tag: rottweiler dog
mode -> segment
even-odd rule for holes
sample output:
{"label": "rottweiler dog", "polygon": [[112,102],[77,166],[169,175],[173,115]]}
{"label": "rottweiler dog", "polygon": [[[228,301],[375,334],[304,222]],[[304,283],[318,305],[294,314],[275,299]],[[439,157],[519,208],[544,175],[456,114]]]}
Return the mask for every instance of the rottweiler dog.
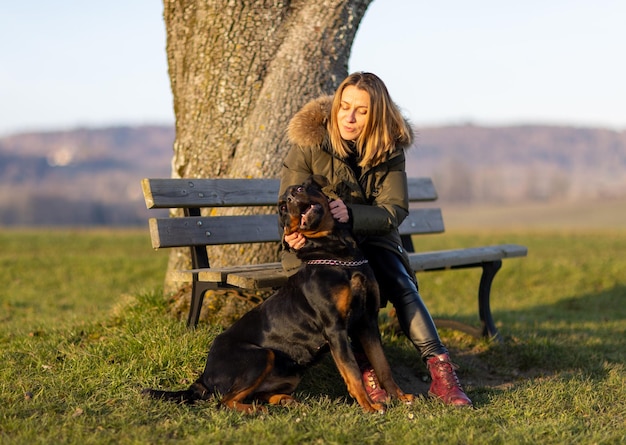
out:
{"label": "rottweiler dog", "polygon": [[404,393],[393,379],[391,370],[383,351],[378,325],[379,291],[373,272],[358,247],[347,225],[334,221],[329,208],[329,199],[321,190],[328,183],[322,176],[312,176],[303,184],[289,187],[279,199],[278,207],[280,221],[286,235],[299,230],[308,240],[296,253],[303,263],[300,270],[289,278],[285,285],[215,338],[210,348],[203,373],[188,389],[180,391],[143,390],[152,397],[190,403],[217,395],[222,406],[248,413],[268,410],[261,403],[285,405],[295,401],[292,395],[305,372],[329,350],[350,394],[366,412],[384,412],[386,405],[372,402],[366,392],[351,346],[350,337],[359,340],[382,385],[389,395],[410,404],[414,395]]}

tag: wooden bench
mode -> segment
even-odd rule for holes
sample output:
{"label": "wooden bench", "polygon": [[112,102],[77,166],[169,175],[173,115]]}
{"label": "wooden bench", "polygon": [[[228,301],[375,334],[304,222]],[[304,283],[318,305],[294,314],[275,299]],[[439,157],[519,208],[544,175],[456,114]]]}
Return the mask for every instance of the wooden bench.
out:
{"label": "wooden bench", "polygon": [[[252,290],[275,288],[285,284],[287,277],[279,263],[235,265],[217,268],[211,268],[206,246],[245,243],[280,242],[277,213],[230,216],[201,216],[201,208],[276,206],[279,186],[278,179],[142,179],[142,187],[147,209],[183,209],[184,217],[150,218],[149,224],[152,246],[156,249],[188,246],[191,250],[192,270],[175,271],[175,279],[192,283],[191,305],[187,323],[189,327],[196,327],[205,292],[210,289],[238,288]],[[410,178],[409,185],[410,214],[400,227],[404,247],[408,252],[414,272],[476,267],[483,268],[478,290],[478,310],[482,328],[477,328],[453,321],[434,320],[439,327],[448,326],[471,334],[501,340],[490,311],[490,294],[492,282],[504,258],[527,256],[527,247],[509,244],[426,252],[414,252],[412,235],[442,233],[444,228],[441,210],[437,208],[412,208],[417,203],[437,200],[437,193],[430,178]]]}

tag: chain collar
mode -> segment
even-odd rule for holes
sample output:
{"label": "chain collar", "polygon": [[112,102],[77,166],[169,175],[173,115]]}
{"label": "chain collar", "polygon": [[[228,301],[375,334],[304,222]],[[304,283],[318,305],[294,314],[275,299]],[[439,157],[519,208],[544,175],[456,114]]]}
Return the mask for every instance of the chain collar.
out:
{"label": "chain collar", "polygon": [[357,267],[368,263],[368,260],[364,259],[359,261],[345,261],[329,259],[320,259],[318,260],[310,260],[306,262],[306,264],[313,265],[329,265],[333,266],[352,267]]}

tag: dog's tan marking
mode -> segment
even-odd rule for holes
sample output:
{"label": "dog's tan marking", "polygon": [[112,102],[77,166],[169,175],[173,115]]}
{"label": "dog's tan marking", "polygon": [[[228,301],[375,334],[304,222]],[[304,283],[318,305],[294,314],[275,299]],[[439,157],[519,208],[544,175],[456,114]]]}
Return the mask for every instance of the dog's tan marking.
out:
{"label": "dog's tan marking", "polygon": [[266,366],[264,370],[253,383],[249,386],[236,391],[232,391],[220,400],[220,403],[230,409],[249,414],[257,412],[267,412],[267,408],[259,405],[243,403],[243,401],[259,387],[272,370],[274,366],[275,355],[273,351],[267,349],[267,355]]}

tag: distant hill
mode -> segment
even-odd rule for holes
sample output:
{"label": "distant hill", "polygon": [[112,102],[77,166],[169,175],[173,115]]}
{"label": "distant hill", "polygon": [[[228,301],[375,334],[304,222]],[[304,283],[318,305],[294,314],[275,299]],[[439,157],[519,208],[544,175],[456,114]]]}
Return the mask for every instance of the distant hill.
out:
{"label": "distant hill", "polygon": [[122,127],[95,129],[79,129],[71,131],[18,134],[0,139],[0,225],[131,225],[146,224],[148,213],[143,202],[140,183],[142,177],[168,177],[170,173],[170,162],[174,137],[174,129],[170,127],[147,126],[143,127]]}
{"label": "distant hill", "polygon": [[598,199],[626,196],[626,131],[618,132],[604,129],[543,126],[485,127],[467,125],[418,129],[418,139],[417,148],[409,153],[408,171],[414,174],[433,176],[442,199],[455,202],[511,202]]}
{"label": "distant hill", "polygon": [[[418,141],[407,155],[407,171],[411,176],[424,175],[433,177],[443,202],[495,203],[600,199],[626,196],[626,133],[603,129],[541,126],[485,127],[468,125],[417,129]],[[148,214],[143,203],[139,180],[144,177],[169,177],[175,129],[168,126],[137,126],[19,134],[0,138],[0,225],[32,225],[36,226],[65,225],[145,225]]]}

